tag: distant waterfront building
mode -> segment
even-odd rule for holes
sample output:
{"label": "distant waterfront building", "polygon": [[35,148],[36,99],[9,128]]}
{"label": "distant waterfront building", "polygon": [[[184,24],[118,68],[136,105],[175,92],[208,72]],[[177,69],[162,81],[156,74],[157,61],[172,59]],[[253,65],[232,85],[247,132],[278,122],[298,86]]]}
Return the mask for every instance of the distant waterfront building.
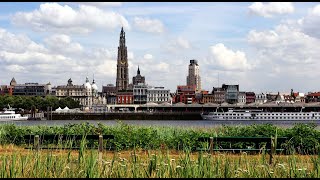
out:
{"label": "distant waterfront building", "polygon": [[228,85],[224,84],[223,83],[222,88],[226,90],[225,98],[227,103],[232,104],[234,104],[238,102],[239,86],[240,85]]}
{"label": "distant waterfront building", "polygon": [[1,85],[0,88],[0,95],[7,95],[12,96],[13,94],[13,86],[7,85]]}
{"label": "distant waterfront building", "polygon": [[24,84],[17,84],[14,86],[13,87],[13,93],[11,93],[15,96],[41,96],[43,97],[47,95],[48,84],[30,83],[26,83]]}
{"label": "distant waterfront building", "polygon": [[13,77],[10,83],[10,86],[15,86],[17,83],[14,77]]}
{"label": "distant waterfront building", "polygon": [[256,94],[255,95],[255,103],[260,104],[266,103],[267,102],[267,98],[266,94],[262,93],[258,93]]}
{"label": "distant waterfront building", "polygon": [[254,92],[246,92],[246,104],[254,103],[255,101],[256,97]]}
{"label": "distant waterfront building", "polygon": [[170,90],[163,87],[149,87],[147,91],[147,98],[148,102],[158,103],[160,104],[165,102],[172,103],[171,101]]}
{"label": "distant waterfront building", "polygon": [[239,92],[238,97],[238,103],[241,104],[246,104],[246,93],[244,92]]}
{"label": "distant waterfront building", "polygon": [[133,104],[133,91],[131,90],[120,90],[122,91],[118,91],[116,96],[117,100],[117,104]]}
{"label": "distant waterfront building", "polygon": [[268,102],[272,102],[277,100],[276,99],[278,95],[278,93],[266,93],[266,97]]}
{"label": "distant waterfront building", "polygon": [[196,86],[196,91],[200,91],[201,89],[201,83],[200,72],[198,62],[197,60],[190,60],[189,68],[188,68],[187,85],[190,86],[194,86],[192,85]]}
{"label": "distant waterfront building", "polygon": [[225,89],[221,87],[217,87],[216,89],[214,86],[212,91],[214,103],[219,104],[221,104],[226,101],[225,100],[226,89]]}
{"label": "distant waterfront building", "polygon": [[320,92],[312,92],[308,93],[305,97],[305,101],[306,103],[315,102],[320,102]]}
{"label": "distant waterfront building", "polygon": [[128,89],[129,79],[128,61],[127,52],[127,48],[125,42],[125,33],[122,26],[122,28],[120,34],[119,46],[118,49],[117,66],[116,85],[116,87],[117,91],[126,90]]}
{"label": "distant waterfront building", "polygon": [[146,104],[147,102],[147,94],[148,86],[146,84],[142,83],[138,83],[138,84],[133,86],[133,96],[134,104]]}
{"label": "distant waterfront building", "polygon": [[214,98],[214,94],[203,94],[202,101],[203,104],[212,103],[216,103]]}
{"label": "distant waterfront building", "polygon": [[180,102],[185,104],[189,104],[196,103],[195,93],[196,91],[196,86],[194,85],[179,85],[181,86],[177,86],[177,89],[175,99],[175,103],[179,103]]}
{"label": "distant waterfront building", "polygon": [[116,104],[117,99],[116,98],[117,91],[116,86],[115,86],[112,84],[107,84],[107,86],[103,86],[102,89],[102,94],[106,97],[107,101],[107,104]]}
{"label": "distant waterfront building", "polygon": [[94,79],[91,85],[87,76],[85,83],[86,84],[80,85],[73,85],[71,78],[68,81],[67,85],[62,85],[52,88],[55,89],[56,95],[59,99],[61,98],[70,97],[77,101],[83,106],[84,110],[89,110],[91,109],[93,104],[106,104],[105,96],[101,95],[99,97],[98,90],[98,89],[94,81]]}
{"label": "distant waterfront building", "polygon": [[141,76],[139,67],[138,65],[137,75],[133,77],[132,82],[133,82],[133,86],[136,85],[138,85],[140,83],[145,84],[145,77],[143,76]]}
{"label": "distant waterfront building", "polygon": [[195,96],[196,102],[200,104],[203,104],[203,99],[204,95],[205,95],[209,93],[209,91],[202,90],[197,92],[196,91]]}

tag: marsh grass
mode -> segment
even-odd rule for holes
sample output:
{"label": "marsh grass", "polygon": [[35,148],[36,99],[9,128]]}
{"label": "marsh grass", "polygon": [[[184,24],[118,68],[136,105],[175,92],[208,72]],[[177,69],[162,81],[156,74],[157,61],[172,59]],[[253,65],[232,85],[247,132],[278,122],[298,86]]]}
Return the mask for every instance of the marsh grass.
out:
{"label": "marsh grass", "polygon": [[275,155],[273,164],[269,165],[266,154],[250,155],[246,153],[237,154],[219,153],[210,154],[206,152],[191,152],[190,150],[174,151],[168,149],[148,150],[143,150],[138,148],[128,151],[104,151],[101,162],[98,158],[98,151],[93,149],[86,149],[85,147],[81,150],[69,150],[53,149],[36,151],[32,150],[26,150],[16,146],[6,147],[4,146],[0,148],[0,177],[3,178],[197,178],[232,178],[236,177],[247,178],[272,178],[276,177],[283,178],[304,178],[308,177],[313,178],[320,178],[320,155],[299,155],[295,154],[289,155]]}
{"label": "marsh grass", "polygon": [[[318,138],[320,134],[312,125],[298,125],[290,129],[278,129],[271,125],[239,127],[229,127],[225,126],[214,129],[174,128],[162,127],[141,127],[131,126],[121,123],[117,126],[111,127],[100,124],[96,127],[87,123],[87,124],[48,127],[44,126],[30,127],[18,127],[14,125],[0,125],[0,178],[103,178],[224,178],[232,178],[236,177],[247,178],[270,178],[277,177],[282,178],[303,177],[320,178],[320,159]],[[208,143],[197,144],[198,137],[209,136],[215,137],[220,136],[269,137],[273,135],[290,137],[289,143],[279,145],[286,148],[286,155],[274,155],[273,164],[269,165],[269,155],[263,150],[255,156],[245,153],[237,154],[221,153],[217,152],[210,154],[206,151],[195,152],[193,148],[197,146],[208,149]],[[97,146],[97,142],[82,140],[75,141],[71,139],[66,141],[50,142],[40,142],[50,148],[37,151],[31,148],[27,150],[23,149],[28,143],[21,140],[24,135],[31,134],[57,134],[69,135],[76,134],[101,134],[114,134],[115,140],[105,141],[103,145],[109,151],[104,151],[100,162],[98,150],[88,148]],[[244,147],[246,143],[241,143],[232,147]],[[226,143],[218,145],[230,148],[230,144]],[[70,150],[69,148],[78,146],[79,150]],[[111,146],[115,146],[115,150],[110,152]]]}

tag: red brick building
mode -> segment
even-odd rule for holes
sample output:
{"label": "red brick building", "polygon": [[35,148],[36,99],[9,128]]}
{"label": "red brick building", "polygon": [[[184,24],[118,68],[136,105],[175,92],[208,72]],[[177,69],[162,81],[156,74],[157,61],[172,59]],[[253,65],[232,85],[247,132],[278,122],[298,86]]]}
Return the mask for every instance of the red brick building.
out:
{"label": "red brick building", "polygon": [[254,103],[255,101],[255,99],[256,97],[254,92],[246,92],[246,104]]}
{"label": "red brick building", "polygon": [[3,85],[1,85],[0,88],[0,95],[7,95],[12,96],[13,92],[13,86]]}
{"label": "red brick building", "polygon": [[306,103],[313,102],[320,102],[320,92],[313,92],[315,93],[311,93],[306,96],[305,101]]}
{"label": "red brick building", "polygon": [[117,92],[116,99],[116,103],[119,104],[133,104],[134,101],[133,96],[133,92],[132,90],[128,90],[126,91],[121,91]]}
{"label": "red brick building", "polygon": [[179,85],[181,86],[177,86],[177,88],[175,102],[176,103],[183,102],[181,103],[189,104],[196,103],[195,93],[196,91],[196,86],[194,85],[189,85],[191,86],[185,85]]}

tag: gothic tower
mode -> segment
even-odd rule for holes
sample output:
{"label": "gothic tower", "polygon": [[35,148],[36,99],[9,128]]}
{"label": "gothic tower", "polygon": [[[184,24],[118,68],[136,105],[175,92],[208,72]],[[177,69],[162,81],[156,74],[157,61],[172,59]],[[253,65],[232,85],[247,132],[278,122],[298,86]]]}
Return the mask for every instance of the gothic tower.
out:
{"label": "gothic tower", "polygon": [[117,72],[116,83],[116,87],[117,91],[122,90],[126,90],[128,89],[129,79],[128,63],[127,52],[127,48],[125,44],[125,33],[122,26],[120,37],[118,50],[117,65]]}

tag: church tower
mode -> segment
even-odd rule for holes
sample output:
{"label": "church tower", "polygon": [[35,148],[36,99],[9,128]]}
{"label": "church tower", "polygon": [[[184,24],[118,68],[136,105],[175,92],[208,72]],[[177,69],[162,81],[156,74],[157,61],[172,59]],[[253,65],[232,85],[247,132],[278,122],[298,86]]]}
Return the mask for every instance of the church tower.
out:
{"label": "church tower", "polygon": [[122,27],[120,35],[119,45],[118,49],[117,66],[116,86],[117,91],[123,90],[127,90],[128,89],[129,79],[128,63],[127,52],[127,48],[125,44],[125,33]]}

